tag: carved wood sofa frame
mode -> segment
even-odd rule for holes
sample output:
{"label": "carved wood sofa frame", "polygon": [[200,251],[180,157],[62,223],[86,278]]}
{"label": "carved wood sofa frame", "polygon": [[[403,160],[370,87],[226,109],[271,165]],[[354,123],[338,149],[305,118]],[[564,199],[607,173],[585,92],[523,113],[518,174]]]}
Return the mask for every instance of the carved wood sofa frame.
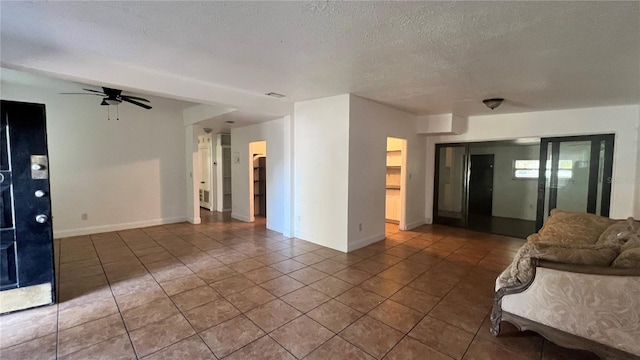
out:
{"label": "carved wood sofa frame", "polygon": [[640,276],[640,269],[628,269],[579,265],[566,264],[532,258],[534,273],[531,279],[526,284],[500,288],[496,293],[490,318],[491,322],[491,335],[498,336],[500,332],[500,322],[505,321],[511,323],[520,331],[532,330],[552,342],[563,347],[589,351],[604,359],[639,360],[638,356],[558,329],[536,322],[502,310],[502,300],[504,296],[524,292],[532,285],[536,277],[536,271],[538,267],[568,272],[612,276]]}

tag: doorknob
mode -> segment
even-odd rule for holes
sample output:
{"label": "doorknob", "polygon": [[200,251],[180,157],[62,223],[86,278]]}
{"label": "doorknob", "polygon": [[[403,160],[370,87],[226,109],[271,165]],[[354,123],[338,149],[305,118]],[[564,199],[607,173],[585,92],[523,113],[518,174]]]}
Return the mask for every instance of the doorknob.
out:
{"label": "doorknob", "polygon": [[42,224],[47,222],[48,221],[48,217],[47,216],[43,214],[40,214],[35,217],[36,222],[40,223]]}
{"label": "doorknob", "polygon": [[39,198],[44,196],[46,193],[42,190],[36,190],[34,194],[35,196]]}

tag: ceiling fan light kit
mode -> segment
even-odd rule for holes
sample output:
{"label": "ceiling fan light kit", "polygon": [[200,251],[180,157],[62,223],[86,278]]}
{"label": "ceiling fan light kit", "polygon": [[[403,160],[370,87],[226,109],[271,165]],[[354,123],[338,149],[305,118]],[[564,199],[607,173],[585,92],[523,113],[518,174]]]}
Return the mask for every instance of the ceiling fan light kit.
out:
{"label": "ceiling fan light kit", "polygon": [[486,106],[492,110],[493,110],[501,105],[504,100],[503,98],[490,98],[488,99],[481,100]]}

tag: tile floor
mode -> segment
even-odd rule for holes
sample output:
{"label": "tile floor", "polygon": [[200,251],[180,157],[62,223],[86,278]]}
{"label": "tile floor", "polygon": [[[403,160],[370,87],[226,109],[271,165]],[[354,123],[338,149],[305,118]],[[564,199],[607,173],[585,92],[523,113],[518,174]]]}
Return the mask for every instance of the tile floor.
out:
{"label": "tile floor", "polygon": [[252,224],[233,221],[216,213],[203,212],[203,225],[177,224],[70,238],[55,242],[59,304],[0,317],[0,359],[20,359],[272,359],[596,359],[592,354],[560,348],[531,333],[520,333],[505,324],[502,336],[495,338],[488,333],[494,278],[510,261],[523,240],[471,232],[440,226],[426,226],[414,231],[398,231],[397,226],[387,224],[387,239],[348,254],[296,239],[290,239],[266,229],[263,220]]}

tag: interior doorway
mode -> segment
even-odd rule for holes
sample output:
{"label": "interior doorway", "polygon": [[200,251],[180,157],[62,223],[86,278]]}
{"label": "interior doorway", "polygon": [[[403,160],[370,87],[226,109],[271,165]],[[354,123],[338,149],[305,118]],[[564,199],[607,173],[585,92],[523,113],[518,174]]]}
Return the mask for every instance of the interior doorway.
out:
{"label": "interior doorway", "polygon": [[406,228],[405,215],[406,165],[406,140],[398,138],[388,137],[387,140],[386,165],[385,208],[385,220],[387,223],[398,224],[400,229],[403,230]]}
{"label": "interior doorway", "polygon": [[201,174],[201,180],[199,186],[199,199],[200,207],[214,212],[215,197],[215,193],[213,185],[213,161],[214,157],[213,152],[214,147],[212,143],[212,138],[209,133],[198,137],[198,145]]}
{"label": "interior doorway", "polygon": [[481,155],[471,155],[471,169],[469,185],[469,213],[484,216],[492,216],[494,169],[494,154],[483,154]]}
{"label": "interior doorway", "polygon": [[250,219],[253,223],[256,217],[266,218],[267,214],[267,145],[266,141],[249,142],[250,166],[249,172],[250,206]]}

